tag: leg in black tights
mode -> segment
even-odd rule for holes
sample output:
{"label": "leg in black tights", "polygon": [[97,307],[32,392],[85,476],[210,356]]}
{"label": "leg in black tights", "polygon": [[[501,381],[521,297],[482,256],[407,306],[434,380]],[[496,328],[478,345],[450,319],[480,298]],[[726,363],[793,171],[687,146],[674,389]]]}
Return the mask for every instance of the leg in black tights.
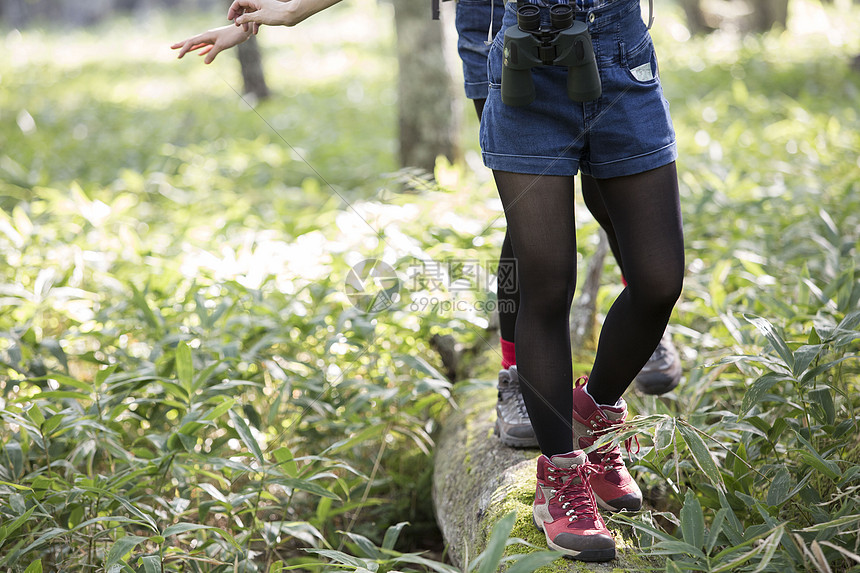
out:
{"label": "leg in black tights", "polygon": [[658,345],[681,291],[685,266],[682,222],[680,210],[676,165],[672,163],[663,167],[636,175],[597,181],[618,245],[618,259],[628,284],[613,304],[604,321],[598,345],[598,352],[589,378],[588,391],[599,404],[613,404],[618,400]]}
{"label": "leg in black tights", "polygon": [[584,202],[587,208],[604,231],[606,232],[610,248],[623,276],[623,268],[614,229],[602,197],[600,191],[598,180],[588,175],[582,174],[580,178],[582,187],[582,194]]}
{"label": "leg in black tights", "polygon": [[520,297],[518,281],[518,266],[516,262],[509,231],[506,231],[500,255],[497,289],[498,307],[501,339],[510,342],[515,342],[516,323],[520,301]]}
{"label": "leg in black tights", "polygon": [[[497,292],[500,333],[502,339],[509,342],[515,342],[515,328],[519,303],[519,291],[517,281],[516,265],[509,232],[506,231],[500,255]],[[474,99],[474,104],[479,120],[482,116],[482,112],[486,101],[485,99]]]}
{"label": "leg in black tights", "polygon": [[[576,259],[573,178],[519,174],[496,171],[494,175],[504,207],[518,264],[521,304],[516,324],[517,361],[527,408],[543,453],[548,456],[573,450],[570,424],[572,401],[572,374],[569,335],[569,314],[576,278]],[[590,394],[602,405],[615,403],[645,363],[659,342],[681,289],[684,267],[681,222],[675,166],[671,164],[642,174],[598,181],[598,187],[618,244],[618,256],[623,263],[628,285],[614,303],[604,322],[588,388]]]}
{"label": "leg in black tights", "polygon": [[576,241],[574,219],[574,181],[572,177],[538,176],[493,171],[504,208],[518,268],[520,306],[516,321],[516,357],[522,392],[541,450],[548,456],[573,450],[571,424],[572,400],[572,377],[569,323],[569,313],[576,282]]}

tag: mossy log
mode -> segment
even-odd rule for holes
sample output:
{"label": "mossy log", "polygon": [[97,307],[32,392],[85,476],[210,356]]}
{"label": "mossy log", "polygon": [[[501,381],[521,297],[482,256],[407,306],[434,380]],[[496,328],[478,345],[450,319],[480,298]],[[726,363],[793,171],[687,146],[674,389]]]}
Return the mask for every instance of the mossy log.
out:
{"label": "mossy log", "polygon": [[[541,548],[546,548],[545,538],[532,522],[531,505],[534,499],[537,450],[521,450],[504,447],[493,433],[494,420],[495,388],[473,388],[458,392],[457,401],[460,407],[447,415],[437,439],[434,466],[433,500],[438,523],[448,547],[448,552],[453,562],[459,566],[473,559],[484,549],[493,525],[502,517],[514,509],[517,513],[517,522],[510,536],[521,538]],[[609,527],[616,534],[617,558],[605,563],[585,563],[562,558],[539,570],[543,572],[569,572],[596,571],[609,573],[652,570],[659,565],[645,559],[634,549],[629,530],[610,522]],[[512,545],[506,550],[510,554],[529,552],[525,545]]]}

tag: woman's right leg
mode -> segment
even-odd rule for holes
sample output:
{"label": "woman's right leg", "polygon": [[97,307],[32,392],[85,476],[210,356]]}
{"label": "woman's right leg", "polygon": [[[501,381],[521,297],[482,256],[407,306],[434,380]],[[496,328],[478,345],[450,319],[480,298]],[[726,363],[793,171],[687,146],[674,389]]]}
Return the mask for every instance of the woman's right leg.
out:
{"label": "woman's right leg", "polygon": [[494,171],[495,179],[504,207],[518,271],[520,303],[516,324],[516,354],[521,386],[530,418],[542,452],[548,456],[570,452],[573,448],[571,425],[572,401],[572,370],[569,325],[569,313],[576,281],[576,249],[573,177],[541,176]]}
{"label": "woman's right leg", "polygon": [[[501,250],[498,270],[497,297],[501,339],[508,348],[513,347],[515,340],[515,327],[519,303],[519,291],[517,283],[517,275],[512,244],[510,237],[510,232],[506,230]],[[473,101],[478,118],[481,119],[486,99],[473,99]],[[503,368],[507,368],[516,362],[508,356],[504,355],[506,348],[503,347]]]}
{"label": "woman's right leg", "polygon": [[[512,447],[536,447],[537,443],[530,419],[523,407],[524,403],[516,370],[511,368],[516,365],[515,348],[515,332],[519,303],[519,293],[516,264],[510,237],[510,231],[506,230],[500,254],[497,273],[497,309],[499,320],[502,371],[499,372],[498,397],[496,408],[497,417],[494,430],[504,445]],[[481,119],[486,99],[478,98],[473,100],[478,119]]]}

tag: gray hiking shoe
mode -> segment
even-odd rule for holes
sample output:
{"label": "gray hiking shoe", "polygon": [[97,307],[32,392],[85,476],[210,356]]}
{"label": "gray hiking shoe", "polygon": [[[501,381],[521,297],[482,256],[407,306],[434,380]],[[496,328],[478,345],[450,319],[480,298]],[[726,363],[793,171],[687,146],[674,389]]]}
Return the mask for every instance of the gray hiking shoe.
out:
{"label": "gray hiking shoe", "polygon": [[635,383],[638,390],[648,395],[660,395],[668,392],[677,386],[681,377],[681,365],[678,351],[672,341],[670,334],[666,331],[654,352],[635,379]]}
{"label": "gray hiking shoe", "polygon": [[519,380],[516,366],[512,366],[508,369],[503,369],[499,371],[498,396],[496,408],[497,419],[496,419],[494,431],[504,445],[516,448],[536,448],[538,444],[523,399],[519,384]]}

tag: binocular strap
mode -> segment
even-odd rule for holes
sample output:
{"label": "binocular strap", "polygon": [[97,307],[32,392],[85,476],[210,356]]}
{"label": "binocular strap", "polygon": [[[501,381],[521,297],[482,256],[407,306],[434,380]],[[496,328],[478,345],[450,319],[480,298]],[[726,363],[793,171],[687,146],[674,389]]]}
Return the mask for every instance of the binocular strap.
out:
{"label": "binocular strap", "polygon": [[490,5],[491,9],[490,14],[490,19],[489,23],[487,40],[485,41],[485,45],[490,46],[493,42],[493,32],[494,16],[495,0],[490,0]]}

